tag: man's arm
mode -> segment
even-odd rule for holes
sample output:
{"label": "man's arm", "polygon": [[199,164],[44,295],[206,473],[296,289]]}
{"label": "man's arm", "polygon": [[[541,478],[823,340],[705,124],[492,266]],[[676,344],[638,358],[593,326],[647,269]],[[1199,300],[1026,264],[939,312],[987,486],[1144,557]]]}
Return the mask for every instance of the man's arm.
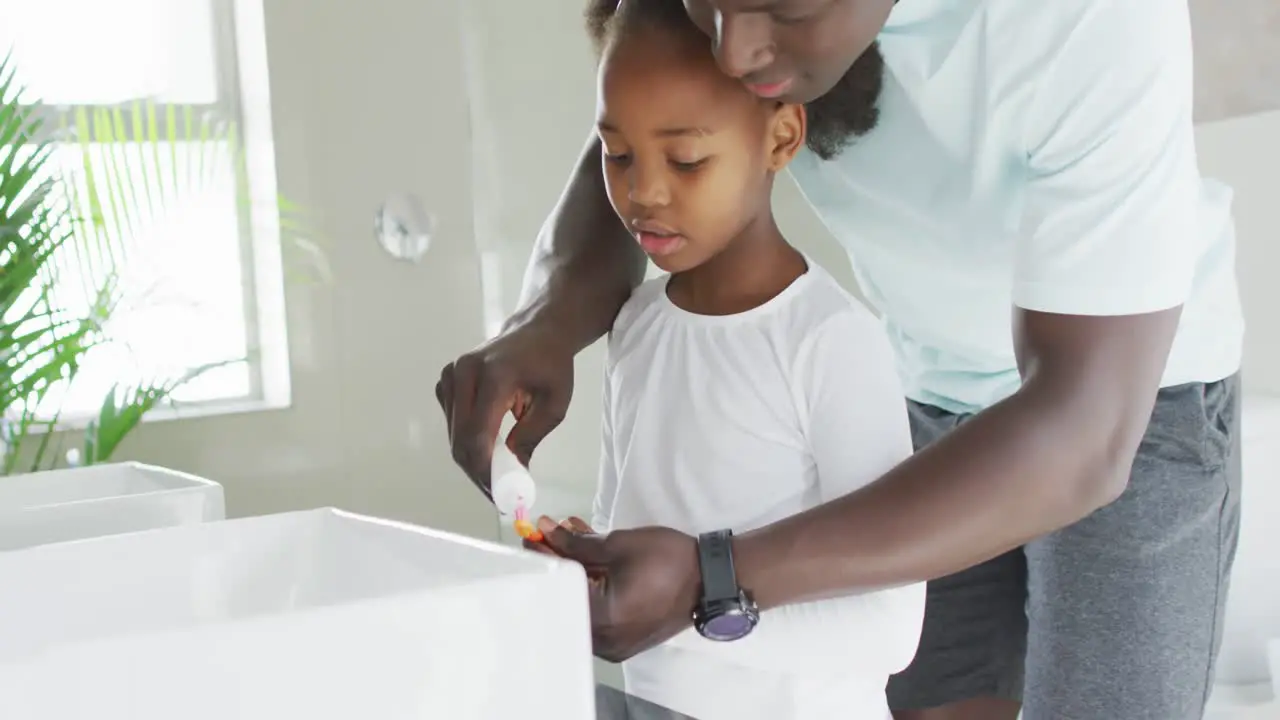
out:
{"label": "man's arm", "polygon": [[527,268],[521,302],[498,336],[444,367],[435,393],[444,411],[453,458],[478,488],[488,495],[492,449],[504,416],[517,407],[521,414],[505,442],[526,465],[536,447],[567,413],[573,389],[573,357],[608,331],[618,311],[644,276],[645,258],[619,221],[608,200],[600,162],[600,140],[593,135],[582,151],[572,176],[538,236]]}
{"label": "man's arm", "polygon": [[618,311],[645,274],[645,257],[617,217],[608,199],[600,162],[601,150],[599,137],[593,132],[588,140],[566,187],[538,235],[526,272],[519,307],[507,321],[504,330],[508,331],[532,323],[545,327],[570,342],[574,353],[588,346],[608,331]]}
{"label": "man's arm", "polygon": [[744,582],[768,605],[819,595],[835,589],[899,584],[954,573],[1077,521],[1121,494],[1150,416],[1184,301],[1188,298],[1203,243],[1199,209],[1200,189],[1192,122],[1190,27],[1186,4],[1156,0],[1097,0],[1086,5],[1038,84],[1021,137],[1025,147],[1028,183],[1020,202],[1023,218],[1013,253],[1014,344],[1023,384],[1014,395],[982,412],[858,493],[741,539]]}
{"label": "man's arm", "polygon": [[1015,395],[983,412],[858,492],[736,539],[735,556],[743,586],[752,590],[763,608],[826,596],[834,591],[897,585],[935,578],[981,562],[1073,522],[1115,499],[1125,486],[1132,461],[1149,420],[1180,311],[1175,309],[1139,316],[1117,317],[1080,317],[1021,311],[1017,313],[1017,350],[1025,384]]}

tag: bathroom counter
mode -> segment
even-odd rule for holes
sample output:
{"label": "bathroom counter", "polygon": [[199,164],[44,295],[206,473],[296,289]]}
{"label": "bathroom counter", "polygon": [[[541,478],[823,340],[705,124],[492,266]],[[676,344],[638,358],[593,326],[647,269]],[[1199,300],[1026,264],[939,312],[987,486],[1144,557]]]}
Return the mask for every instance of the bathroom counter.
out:
{"label": "bathroom counter", "polygon": [[605,685],[596,685],[597,720],[696,720],[695,718],[673,711]]}

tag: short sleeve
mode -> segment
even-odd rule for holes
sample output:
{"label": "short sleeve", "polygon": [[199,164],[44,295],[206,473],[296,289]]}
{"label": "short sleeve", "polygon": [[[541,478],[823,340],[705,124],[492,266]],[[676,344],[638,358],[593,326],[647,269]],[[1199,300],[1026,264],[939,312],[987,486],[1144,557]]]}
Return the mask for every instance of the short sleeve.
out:
{"label": "short sleeve", "polygon": [[802,420],[818,474],[821,498],[823,503],[847,494],[875,480],[911,455],[913,450],[905,399],[889,339],[877,319],[866,310],[839,314],[825,321],[813,334],[805,348],[798,373],[805,407]]}
{"label": "short sleeve", "polygon": [[589,522],[593,530],[599,533],[608,533],[612,526],[612,516],[618,490],[618,475],[613,441],[612,388],[610,366],[612,360],[606,360],[603,382],[600,462],[596,495],[593,502],[592,515]]}
{"label": "short sleeve", "polygon": [[1097,0],[1083,4],[1087,9],[1038,82],[1038,94],[1029,112],[1026,139],[1028,176],[1015,263],[1013,303],[1028,310],[1081,315],[1119,315],[1152,312],[1178,306],[1188,298],[1201,245],[1198,223],[1199,180],[1192,120],[1192,51],[1187,3],[1167,0]]}
{"label": "short sleeve", "polygon": [[[912,445],[905,402],[888,338],[878,320],[865,309],[853,308],[827,318],[809,334],[797,355],[794,374],[801,405],[801,419],[817,471],[821,502],[828,502],[870,484],[912,454]],[[843,667],[851,677],[884,677],[906,668],[916,654],[925,610],[925,583],[914,584],[773,608],[754,633],[726,651],[736,663],[767,669],[776,665],[778,655],[793,657],[796,669]],[[840,629],[816,641],[812,633],[814,626]],[[701,646],[717,652],[720,642]]]}

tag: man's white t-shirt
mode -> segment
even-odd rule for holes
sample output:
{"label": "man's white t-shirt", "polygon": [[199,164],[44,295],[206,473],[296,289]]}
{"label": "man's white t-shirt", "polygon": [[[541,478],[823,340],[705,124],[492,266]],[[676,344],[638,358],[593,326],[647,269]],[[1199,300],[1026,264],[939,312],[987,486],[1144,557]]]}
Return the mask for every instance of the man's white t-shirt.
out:
{"label": "man's white t-shirt", "polygon": [[[726,528],[741,534],[868,485],[913,452],[904,398],[890,345],[879,320],[812,262],[809,271],[772,300],[748,312],[727,316],[702,316],[682,310],[667,297],[665,276],[644,283],[619,313],[608,340],[600,482],[591,524],[599,532],[650,525],[664,525],[692,534]],[[766,611],[757,630],[741,641],[722,643],[705,640],[692,629],[623,664],[627,691],[702,720],[889,718],[884,688],[889,676],[906,667],[915,654],[923,619],[925,585],[919,584]]]}
{"label": "man's white t-shirt", "polygon": [[1192,50],[1187,2],[1176,0],[899,0],[879,38],[886,68],[878,127],[829,162],[803,151],[791,165],[792,176],[831,232],[847,249],[866,299],[885,317],[908,397],[955,412],[974,412],[1010,395],[1020,386],[1012,338],[1012,308],[1076,315],[1127,315],[1183,306],[1181,322],[1162,385],[1216,381],[1239,370],[1244,327],[1234,273],[1235,245],[1229,188],[1199,176],[1192,122]]}

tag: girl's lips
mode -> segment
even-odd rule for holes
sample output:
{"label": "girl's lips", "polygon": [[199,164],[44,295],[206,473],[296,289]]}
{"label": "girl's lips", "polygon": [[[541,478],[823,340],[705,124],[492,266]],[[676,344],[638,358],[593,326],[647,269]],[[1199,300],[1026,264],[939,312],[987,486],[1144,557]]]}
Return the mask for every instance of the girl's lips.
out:
{"label": "girl's lips", "polygon": [[642,250],[650,256],[662,256],[671,254],[680,250],[685,245],[685,238],[678,234],[662,234],[644,231],[638,231],[636,235]]}

